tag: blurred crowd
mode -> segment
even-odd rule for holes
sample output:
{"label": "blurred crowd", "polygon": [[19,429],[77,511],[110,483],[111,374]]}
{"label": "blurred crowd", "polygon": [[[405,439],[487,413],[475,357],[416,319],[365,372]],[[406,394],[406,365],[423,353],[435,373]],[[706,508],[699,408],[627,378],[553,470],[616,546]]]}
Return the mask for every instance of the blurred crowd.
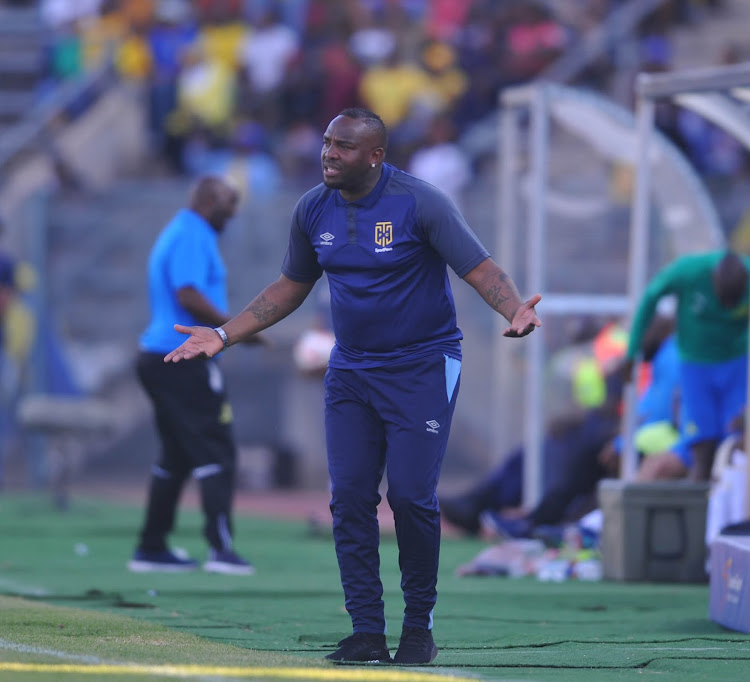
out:
{"label": "blurred crowd", "polygon": [[[249,187],[260,195],[270,195],[282,177],[306,177],[317,172],[320,133],[340,109],[361,104],[379,113],[391,132],[390,160],[407,168],[417,150],[426,148],[447,161],[441,178],[427,177],[437,184],[450,177],[444,188],[453,194],[472,172],[455,143],[456,135],[495,110],[500,89],[535,78],[626,0],[397,0],[285,0],[42,0],[40,7],[50,35],[47,46],[48,86],[69,79],[110,59],[122,78],[142,84],[147,94],[153,147],[169,171],[190,174],[230,170],[244,175]],[[698,0],[671,0],[643,29],[643,61],[668,60],[667,28],[675,22],[689,20],[695,7],[720,4]],[[587,75],[597,86],[608,65],[596,63]],[[414,170],[434,167],[424,155],[414,159]]]}
{"label": "blurred crowd", "polygon": [[[631,4],[628,0],[65,0],[0,0],[0,5],[38,6],[45,26],[45,71],[40,93],[109,64],[122,80],[135,84],[147,107],[151,144],[158,171],[197,176],[205,173],[234,174],[253,196],[271,198],[284,180],[308,186],[320,179],[319,158],[322,132],[330,119],[343,108],[361,105],[375,110],[390,129],[389,161],[440,187],[461,206],[463,192],[477,171],[476,160],[459,142],[459,136],[495,113],[501,89],[538,78],[567,51],[573,50],[615,10]],[[659,109],[659,124],[681,147],[703,175],[729,177],[748,173],[748,154],[736,140],[689,111],[666,104]],[[635,39],[638,62],[631,70],[666,71],[674,67],[670,32],[676,24],[699,23],[704,14],[721,9],[722,0],[668,0],[640,26]],[[577,77],[576,84],[607,90],[612,74],[623,66],[612,48]],[[743,48],[728,45],[722,61],[729,64],[749,58]],[[750,220],[739,232],[750,242]]]}

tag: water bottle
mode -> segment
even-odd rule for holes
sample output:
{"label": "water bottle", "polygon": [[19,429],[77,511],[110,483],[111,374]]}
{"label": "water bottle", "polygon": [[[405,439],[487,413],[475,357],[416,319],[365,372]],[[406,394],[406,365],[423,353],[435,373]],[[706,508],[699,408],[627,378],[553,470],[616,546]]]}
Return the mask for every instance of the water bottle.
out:
{"label": "water bottle", "polygon": [[537,574],[537,579],[546,582],[563,582],[568,579],[570,571],[570,565],[568,561],[564,559],[552,559],[540,565]]}

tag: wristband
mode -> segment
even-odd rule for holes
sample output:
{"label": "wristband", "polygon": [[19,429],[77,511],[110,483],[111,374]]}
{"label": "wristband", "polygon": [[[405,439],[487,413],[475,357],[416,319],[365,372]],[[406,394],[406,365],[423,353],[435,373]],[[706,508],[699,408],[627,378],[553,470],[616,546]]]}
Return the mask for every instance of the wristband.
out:
{"label": "wristband", "polygon": [[229,340],[227,335],[221,326],[213,328],[214,330],[219,336],[222,342],[223,346],[223,350],[229,347]]}

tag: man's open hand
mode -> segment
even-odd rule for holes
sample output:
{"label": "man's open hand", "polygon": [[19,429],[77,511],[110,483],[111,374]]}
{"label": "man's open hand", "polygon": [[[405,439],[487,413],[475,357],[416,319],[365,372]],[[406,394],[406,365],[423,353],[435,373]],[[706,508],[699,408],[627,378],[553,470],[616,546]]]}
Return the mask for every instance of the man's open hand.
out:
{"label": "man's open hand", "polygon": [[190,336],[180,346],[169,353],[164,358],[164,362],[177,362],[198,357],[211,358],[223,350],[223,343],[217,332],[212,327],[196,326],[188,326],[175,324],[174,329],[179,332]]}
{"label": "man's open hand", "polygon": [[527,335],[533,331],[535,327],[541,326],[541,322],[537,316],[534,306],[542,299],[541,295],[536,294],[519,306],[514,316],[510,326],[503,332],[503,336],[519,338]]}

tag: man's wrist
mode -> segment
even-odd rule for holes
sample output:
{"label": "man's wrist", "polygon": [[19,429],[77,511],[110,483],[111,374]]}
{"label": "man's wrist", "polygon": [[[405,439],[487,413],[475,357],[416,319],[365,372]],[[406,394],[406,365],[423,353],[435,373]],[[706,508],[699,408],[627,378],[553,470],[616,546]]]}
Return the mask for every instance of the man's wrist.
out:
{"label": "man's wrist", "polygon": [[226,333],[221,326],[213,328],[220,338],[222,342],[223,346],[222,351],[230,346],[228,337]]}

